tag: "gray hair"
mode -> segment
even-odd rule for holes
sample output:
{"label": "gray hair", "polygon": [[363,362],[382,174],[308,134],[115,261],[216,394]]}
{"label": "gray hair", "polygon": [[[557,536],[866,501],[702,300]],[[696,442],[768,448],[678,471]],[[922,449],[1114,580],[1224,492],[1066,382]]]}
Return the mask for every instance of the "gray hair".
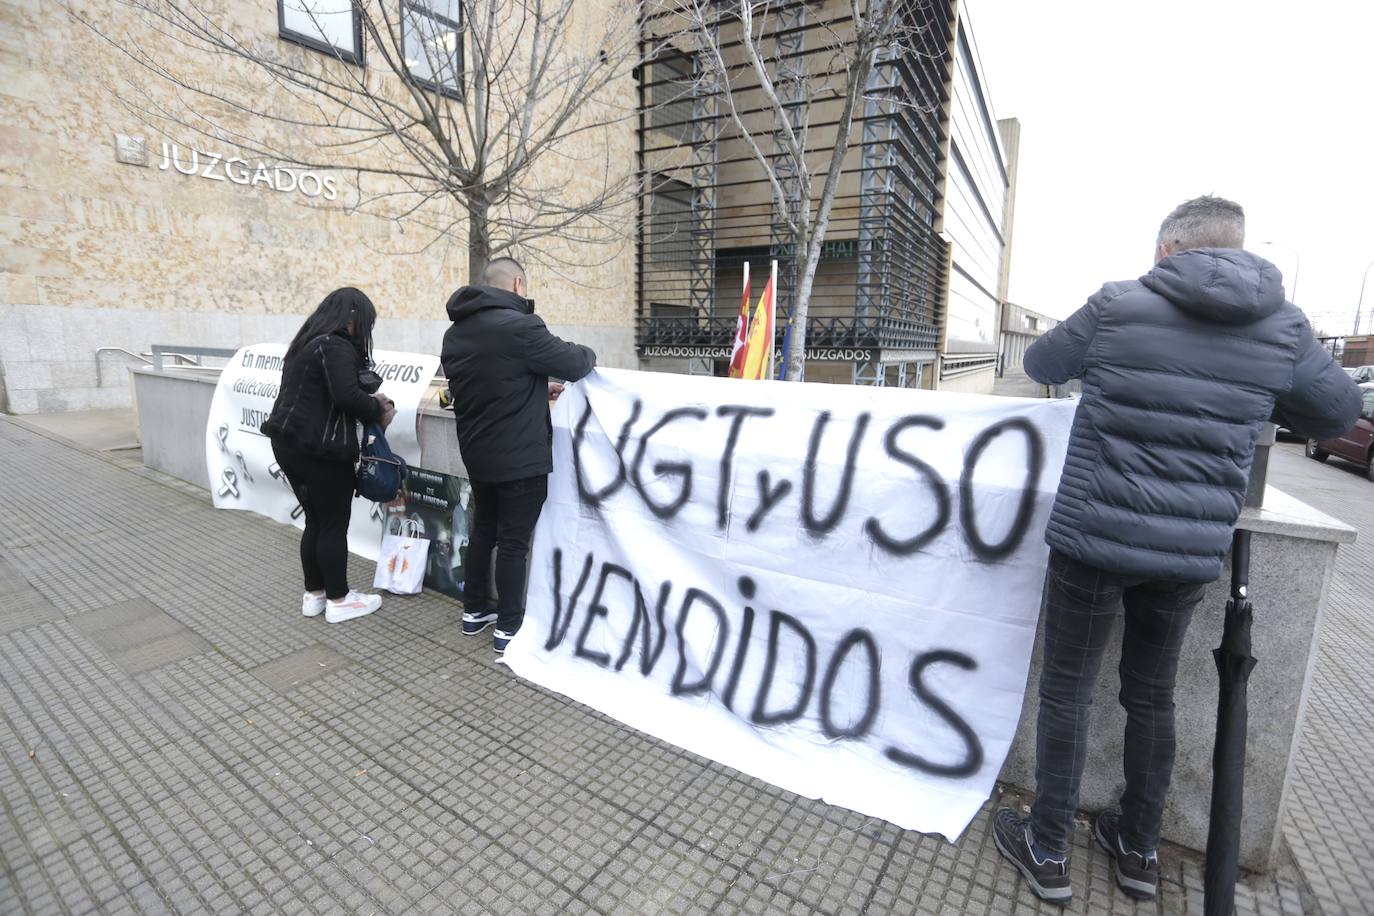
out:
{"label": "gray hair", "polygon": [[503,289],[511,289],[514,279],[519,279],[527,284],[526,274],[521,264],[512,257],[499,257],[489,262],[483,271],[482,284]]}
{"label": "gray hair", "polygon": [[1219,197],[1203,196],[1182,203],[1167,216],[1160,227],[1157,244],[1162,246],[1167,245],[1175,252],[1201,248],[1241,249],[1244,244],[1245,219],[1243,208],[1234,202]]}

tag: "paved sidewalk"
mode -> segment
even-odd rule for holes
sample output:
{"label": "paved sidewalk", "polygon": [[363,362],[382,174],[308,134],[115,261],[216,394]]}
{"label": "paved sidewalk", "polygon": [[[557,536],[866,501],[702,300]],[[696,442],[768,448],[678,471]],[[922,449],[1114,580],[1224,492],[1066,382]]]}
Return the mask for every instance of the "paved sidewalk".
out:
{"label": "paved sidewalk", "polygon": [[[955,845],[788,793],[622,727],[603,716],[520,681],[492,661],[489,642],[462,638],[454,603],[433,594],[389,600],[379,615],[338,626],[299,616],[295,531],[252,515],[211,509],[206,494],[123,459],[87,452],[0,417],[0,912],[199,913],[1002,913],[1061,912],[1036,903],[997,854],[982,816]],[[1326,645],[1309,741],[1357,740],[1340,761],[1306,766],[1294,846],[1311,830],[1326,836],[1354,786],[1328,782],[1336,765],[1368,768],[1369,647],[1368,621]],[[1104,859],[1080,828],[1074,850],[1075,912],[1200,913],[1202,872],[1197,857],[1167,848],[1161,901],[1140,907],[1116,893]],[[1304,911],[1295,874],[1239,887],[1242,913],[1286,914]],[[1343,871],[1326,872],[1332,850],[1305,845],[1307,877],[1319,897],[1360,907]],[[1343,616],[1355,621],[1358,593],[1342,584]],[[370,579],[369,564],[353,562],[355,581]]]}
{"label": "paved sidewalk", "polygon": [[993,394],[1001,396],[1033,398],[1045,398],[1047,394],[1047,386],[1034,381],[1020,367],[1007,369],[1004,375],[995,379]]}
{"label": "paved sidewalk", "polygon": [[[1292,794],[1286,810],[1285,837],[1323,913],[1374,913],[1374,881],[1371,877],[1374,847],[1369,810],[1363,803],[1367,787],[1374,785],[1374,485],[1365,479],[1363,469],[1332,457],[1325,465],[1304,457],[1302,444],[1280,443],[1271,454],[1269,481],[1361,531],[1358,542],[1340,547],[1323,624],[1305,725],[1299,743]],[[1264,625],[1262,596],[1258,596],[1257,626]]]}

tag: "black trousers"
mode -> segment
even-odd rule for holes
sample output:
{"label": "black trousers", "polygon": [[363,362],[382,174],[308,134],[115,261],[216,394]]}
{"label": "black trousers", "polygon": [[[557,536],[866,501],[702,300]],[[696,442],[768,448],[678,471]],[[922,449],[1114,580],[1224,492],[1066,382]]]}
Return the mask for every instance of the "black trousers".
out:
{"label": "black trousers", "polygon": [[1207,586],[1203,584],[1126,577],[1083,564],[1052,550],[1043,600],[1044,656],[1039,692],[1036,775],[1037,796],[1031,810],[1031,826],[1037,840],[1049,852],[1068,853],[1087,748],[1089,718],[1103,655],[1116,620],[1124,608],[1119,699],[1127,714],[1123,758],[1125,784],[1119,826],[1122,841],[1130,850],[1147,854],[1157,850],[1162,813],[1172,772],[1176,747],[1174,689],[1180,652],[1191,617]]}
{"label": "black trousers", "polygon": [[329,599],[340,599],[348,593],[347,572],[347,534],[350,521],[355,482],[355,468],[351,462],[326,461],[303,453],[281,441],[272,439],[273,452],[304,512],[305,529],[299,546],[305,591],[324,591]]}
{"label": "black trousers", "polygon": [[[464,565],[464,607],[467,612],[489,611],[494,604],[498,612],[497,628],[511,634],[520,628],[524,614],[528,555],[533,532],[547,495],[547,475],[499,483],[472,481],[472,519]],[[493,550],[496,554],[495,569],[496,601],[491,596],[491,575]]]}

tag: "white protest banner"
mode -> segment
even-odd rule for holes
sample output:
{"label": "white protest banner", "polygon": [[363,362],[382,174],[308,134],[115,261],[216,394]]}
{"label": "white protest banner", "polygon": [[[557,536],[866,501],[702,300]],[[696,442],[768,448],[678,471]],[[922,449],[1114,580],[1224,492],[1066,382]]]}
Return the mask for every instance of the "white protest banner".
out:
{"label": "white protest banner", "polygon": [[[206,465],[216,508],[246,509],[303,529],[304,521],[299,504],[275,459],[270,442],[258,429],[270,414],[280,386],[286,343],[266,343],[241,348],[223,369],[213,397],[206,433]],[[421,463],[416,421],[419,405],[438,368],[438,356],[388,351],[373,351],[374,370],[384,380],[381,390],[395,402],[398,413],[387,431],[387,442],[409,463]],[[372,561],[377,558],[383,530],[384,514],[380,506],[355,496],[349,531],[349,550]]]}
{"label": "white protest banner", "polygon": [[555,470],[534,542],[527,617],[504,657],[516,673],[660,738],[787,789],[914,829],[956,839],[988,796],[1016,731],[1033,643],[1048,549],[1041,538],[1062,467],[1074,406],[1069,401],[1039,401],[901,389],[763,382],[602,370],[565,391],[554,412]]}

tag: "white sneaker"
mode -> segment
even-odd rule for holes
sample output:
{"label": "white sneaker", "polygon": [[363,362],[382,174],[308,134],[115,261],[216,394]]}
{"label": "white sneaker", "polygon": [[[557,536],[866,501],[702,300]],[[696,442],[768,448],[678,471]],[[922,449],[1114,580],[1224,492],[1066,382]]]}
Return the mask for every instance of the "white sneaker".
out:
{"label": "white sneaker", "polygon": [[303,594],[302,605],[302,612],[305,617],[314,617],[324,612],[326,608],[326,599],[323,593],[317,594],[307,592]]}
{"label": "white sneaker", "polygon": [[325,612],[326,622],[333,623],[343,622],[368,615],[379,609],[382,603],[382,596],[375,594],[365,594],[352,590],[343,598],[338,600],[328,600]]}

